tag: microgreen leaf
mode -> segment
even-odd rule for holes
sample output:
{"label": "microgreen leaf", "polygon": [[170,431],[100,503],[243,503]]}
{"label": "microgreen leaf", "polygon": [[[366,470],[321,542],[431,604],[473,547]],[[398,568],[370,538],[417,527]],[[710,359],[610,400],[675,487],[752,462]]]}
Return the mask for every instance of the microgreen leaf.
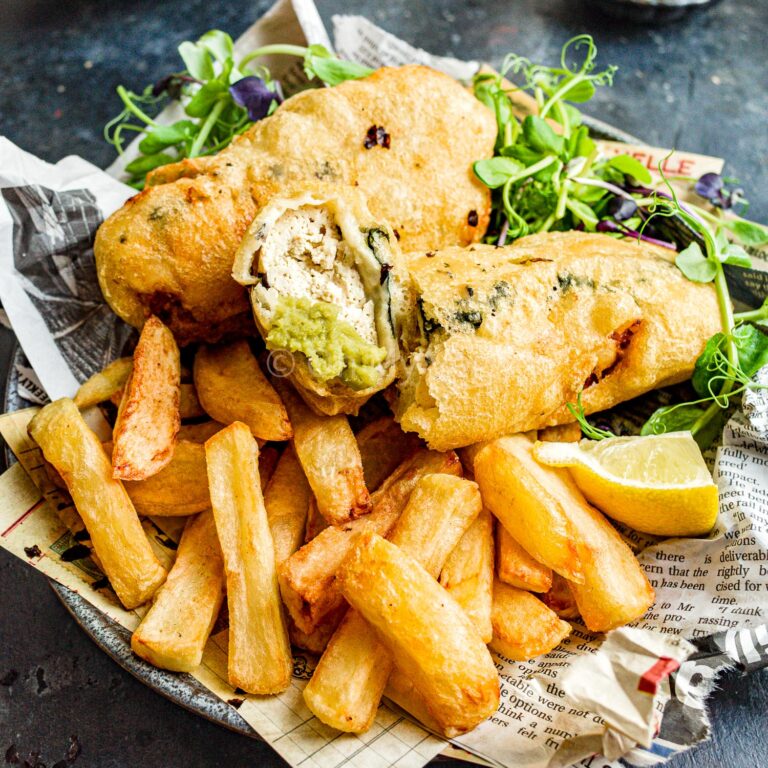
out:
{"label": "microgreen leaf", "polygon": [[548,152],[559,156],[563,152],[564,146],[564,140],[562,136],[558,136],[547,122],[538,116],[532,115],[528,115],[524,120],[522,125],[524,137],[531,149],[538,152],[544,153]]}
{"label": "microgreen leaf", "polygon": [[198,45],[207,49],[219,62],[223,63],[233,57],[233,42],[230,35],[220,30],[210,30],[201,36],[198,41]]}
{"label": "microgreen leaf", "polygon": [[735,236],[745,244],[749,246],[759,247],[768,243],[768,228],[759,224],[741,219],[732,222],[726,221],[722,222]]}
{"label": "microgreen leaf", "polygon": [[657,409],[644,424],[641,430],[640,435],[655,435],[679,431],[690,431],[698,419],[704,414],[704,410],[699,404],[679,403],[678,404],[663,406]]}
{"label": "microgreen leaf", "polygon": [[745,376],[751,377],[760,370],[763,366],[768,365],[768,336],[753,325],[745,324],[734,329],[733,333],[738,351],[740,367]]}
{"label": "microgreen leaf", "polygon": [[718,392],[710,392],[710,383],[716,374],[718,355],[723,353],[721,351],[725,338],[724,334],[720,332],[711,337],[707,342],[704,349],[696,361],[693,375],[691,381],[694,390],[702,397],[709,396]]}
{"label": "microgreen leaf", "polygon": [[698,243],[694,241],[677,255],[675,262],[678,267],[688,279],[694,282],[708,283],[715,279],[717,268],[709,259],[705,257]]}
{"label": "microgreen leaf", "polygon": [[574,198],[567,200],[566,206],[571,213],[580,221],[583,223],[587,230],[594,231],[598,222],[598,218],[590,206]]}
{"label": "microgreen leaf", "polygon": [[198,127],[192,121],[186,120],[182,120],[168,126],[159,125],[150,129],[142,140],[139,145],[139,150],[146,155],[150,155],[158,153],[167,148],[189,139]]}
{"label": "microgreen leaf", "polygon": [[355,62],[336,59],[324,46],[316,44],[309,46],[304,63],[305,72],[310,80],[316,76],[327,85],[334,86],[347,80],[363,78],[371,74],[373,70]]}
{"label": "microgreen leaf", "polygon": [[189,41],[185,41],[178,46],[178,51],[187,69],[191,76],[199,80],[208,80],[214,76],[213,64],[208,50]]}
{"label": "microgreen leaf", "polygon": [[[564,89],[563,98],[567,99],[572,102],[579,103],[583,103],[591,100],[595,93],[595,86],[591,80],[587,79],[580,79],[572,85],[566,85],[562,88]],[[574,77],[571,82],[576,79]]]}
{"label": "microgreen leaf", "polygon": [[637,160],[629,155],[623,154],[610,159],[608,164],[612,167],[618,170],[626,176],[630,177],[641,184],[650,184],[652,181],[652,177],[648,169]]}
{"label": "microgreen leaf", "polygon": [[167,153],[154,153],[156,154],[143,155],[137,158],[126,165],[126,172],[133,175],[144,175],[157,168],[172,162],[175,162],[177,158]]}
{"label": "microgreen leaf", "polygon": [[656,410],[641,428],[641,435],[657,435],[670,432],[685,431],[690,431],[700,448],[704,450],[710,446],[720,433],[727,417],[727,409],[716,408],[712,412],[711,416],[707,417],[708,409],[696,403],[681,403],[662,407]]}
{"label": "microgreen leaf", "polygon": [[752,268],[752,259],[742,247],[732,243],[724,247],[720,252],[721,261],[727,264],[743,268]]}
{"label": "microgreen leaf", "polygon": [[524,165],[510,158],[502,157],[496,157],[479,161],[474,163],[473,168],[476,175],[485,185],[492,189],[496,189],[506,183],[507,180],[524,169]]}
{"label": "microgreen leaf", "polygon": [[595,151],[596,145],[589,135],[588,130],[585,126],[581,126],[575,131],[569,144],[570,153],[572,157],[589,157]]}
{"label": "microgreen leaf", "polygon": [[533,165],[542,159],[544,155],[540,152],[534,150],[523,144],[517,144],[502,148],[500,153],[502,157],[509,157],[518,160],[525,166]]}
{"label": "microgreen leaf", "polygon": [[201,87],[195,94],[185,108],[186,113],[192,117],[204,117],[209,113],[215,102],[228,93],[227,86],[219,80],[211,80]]}

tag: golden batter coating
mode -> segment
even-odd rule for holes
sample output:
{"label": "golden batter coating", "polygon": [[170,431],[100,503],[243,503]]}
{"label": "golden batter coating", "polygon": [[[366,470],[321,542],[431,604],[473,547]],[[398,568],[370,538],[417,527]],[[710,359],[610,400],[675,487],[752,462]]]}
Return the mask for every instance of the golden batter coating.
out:
{"label": "golden batter coating", "polygon": [[390,223],[406,250],[424,250],[477,241],[485,231],[490,213],[490,193],[473,175],[472,162],[492,155],[496,129],[494,115],[452,78],[425,67],[382,68],[366,79],[345,82],[336,87],[308,90],[289,99],[271,116],[259,122],[216,156],[193,159],[157,169],[148,177],[148,187],[106,220],[97,233],[95,252],[101,289],[114,312],[138,328],[150,314],[157,314],[172,330],[181,345],[197,340],[211,341],[253,328],[245,292],[230,276],[235,251],[257,211],[274,197],[319,181],[357,186],[365,193],[373,216]]}
{"label": "golden batter coating", "polygon": [[688,281],[674,265],[675,252],[633,241],[620,241],[607,235],[568,232],[533,235],[504,248],[482,245],[411,255],[405,259],[422,334],[405,343],[407,349],[393,406],[402,429],[416,432],[435,450],[447,450],[500,436],[574,421],[565,403],[575,403],[580,391],[586,413],[603,410],[656,388],[688,379],[707,339],[720,329],[714,286]]}

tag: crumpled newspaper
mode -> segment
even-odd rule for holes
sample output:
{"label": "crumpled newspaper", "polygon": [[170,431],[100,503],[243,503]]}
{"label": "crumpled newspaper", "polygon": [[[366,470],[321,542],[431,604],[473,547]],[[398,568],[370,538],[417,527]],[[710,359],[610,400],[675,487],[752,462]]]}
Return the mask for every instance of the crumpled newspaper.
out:
{"label": "crumpled newspaper", "polygon": [[[658,592],[656,605],[635,625],[598,638],[579,626],[553,653],[526,663],[512,663],[496,657],[502,683],[502,703],[494,718],[450,744],[435,738],[394,709],[383,706],[372,732],[362,735],[339,734],[318,722],[304,706],[300,695],[314,662],[297,653],[294,683],[286,693],[271,699],[239,695],[225,683],[226,633],[213,635],[197,678],[224,700],[243,698],[238,711],[290,764],[423,765],[442,750],[496,765],[536,768],[569,765],[582,760],[590,767],[614,765],[617,757],[634,764],[653,765],[707,737],[709,728],[704,704],[718,674],[730,665],[750,670],[768,665],[768,630],[763,614],[768,608],[768,397],[763,389],[746,394],[744,408],[730,420],[713,460],[722,501],[718,527],[708,539],[657,540],[624,530]],[[17,393],[32,403],[72,394],[78,383],[118,355],[132,332],[105,306],[96,281],[91,241],[100,222],[134,192],[116,180],[131,150],[105,173],[78,158],[66,158],[56,165],[44,163],[0,137],[0,300],[29,363],[21,358],[15,375]],[[61,561],[70,541],[61,500],[35,468],[35,449],[24,433],[28,413],[0,417],[0,431],[22,461],[0,478],[0,544],[53,578],[71,587],[125,627],[135,626],[139,613],[124,611],[99,585],[91,563]],[[420,61],[467,80],[479,64],[432,56],[412,47],[360,17],[334,17],[335,48],[345,56],[373,66]],[[329,42],[313,4],[307,0],[281,0],[236,43],[241,52],[267,42]],[[766,294],[765,264],[756,270],[733,272],[734,295],[753,305]],[[616,412],[615,417],[629,424],[652,405],[653,395]],[[721,167],[722,161],[690,155],[699,172]],[[283,65],[282,78],[299,80],[300,68]],[[46,557],[37,558],[27,554],[36,545]],[[150,523],[162,531],[162,520]],[[641,154],[653,151],[634,147]]]}

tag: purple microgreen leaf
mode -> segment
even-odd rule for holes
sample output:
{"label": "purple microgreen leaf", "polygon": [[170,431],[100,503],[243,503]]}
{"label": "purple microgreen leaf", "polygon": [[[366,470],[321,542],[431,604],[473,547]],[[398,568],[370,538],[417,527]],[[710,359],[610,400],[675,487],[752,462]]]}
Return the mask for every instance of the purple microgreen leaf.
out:
{"label": "purple microgreen leaf", "polygon": [[200,80],[184,74],[173,73],[157,81],[152,87],[152,96],[158,97],[166,93],[172,100],[180,100],[182,93],[182,87],[186,84],[191,83],[202,84]]}
{"label": "purple microgreen leaf", "polygon": [[637,214],[638,207],[635,201],[624,197],[615,196],[609,200],[606,210],[608,214],[618,221],[623,221],[633,217]]}
{"label": "purple microgreen leaf", "polygon": [[709,201],[720,200],[724,184],[722,178],[719,174],[710,172],[702,175],[694,185],[695,192],[701,197]]}
{"label": "purple microgreen leaf", "polygon": [[598,222],[596,226],[596,231],[601,232],[621,232],[622,230],[616,222],[609,219],[605,219]]}
{"label": "purple microgreen leaf", "polygon": [[597,223],[596,230],[599,232],[604,232],[617,233],[655,245],[672,250],[676,250],[675,246],[673,243],[650,236],[636,230],[627,227],[619,222],[609,219],[604,219]]}
{"label": "purple microgreen leaf", "polygon": [[262,119],[268,115],[273,102],[282,103],[282,94],[271,90],[264,80],[255,76],[246,76],[229,87],[230,93],[235,103],[247,110],[249,119],[254,122]]}

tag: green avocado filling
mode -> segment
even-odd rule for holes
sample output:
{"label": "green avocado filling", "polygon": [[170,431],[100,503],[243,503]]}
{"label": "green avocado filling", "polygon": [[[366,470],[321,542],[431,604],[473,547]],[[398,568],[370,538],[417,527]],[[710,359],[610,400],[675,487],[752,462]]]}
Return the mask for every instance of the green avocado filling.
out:
{"label": "green avocado filling", "polygon": [[376,368],[386,359],[386,351],[364,340],[350,324],[338,318],[340,311],[339,307],[323,301],[314,302],[307,298],[280,296],[274,311],[272,324],[266,339],[269,349],[281,349],[305,354],[317,378],[322,382],[338,377],[353,389],[360,390],[376,385],[381,377],[381,371]]}

